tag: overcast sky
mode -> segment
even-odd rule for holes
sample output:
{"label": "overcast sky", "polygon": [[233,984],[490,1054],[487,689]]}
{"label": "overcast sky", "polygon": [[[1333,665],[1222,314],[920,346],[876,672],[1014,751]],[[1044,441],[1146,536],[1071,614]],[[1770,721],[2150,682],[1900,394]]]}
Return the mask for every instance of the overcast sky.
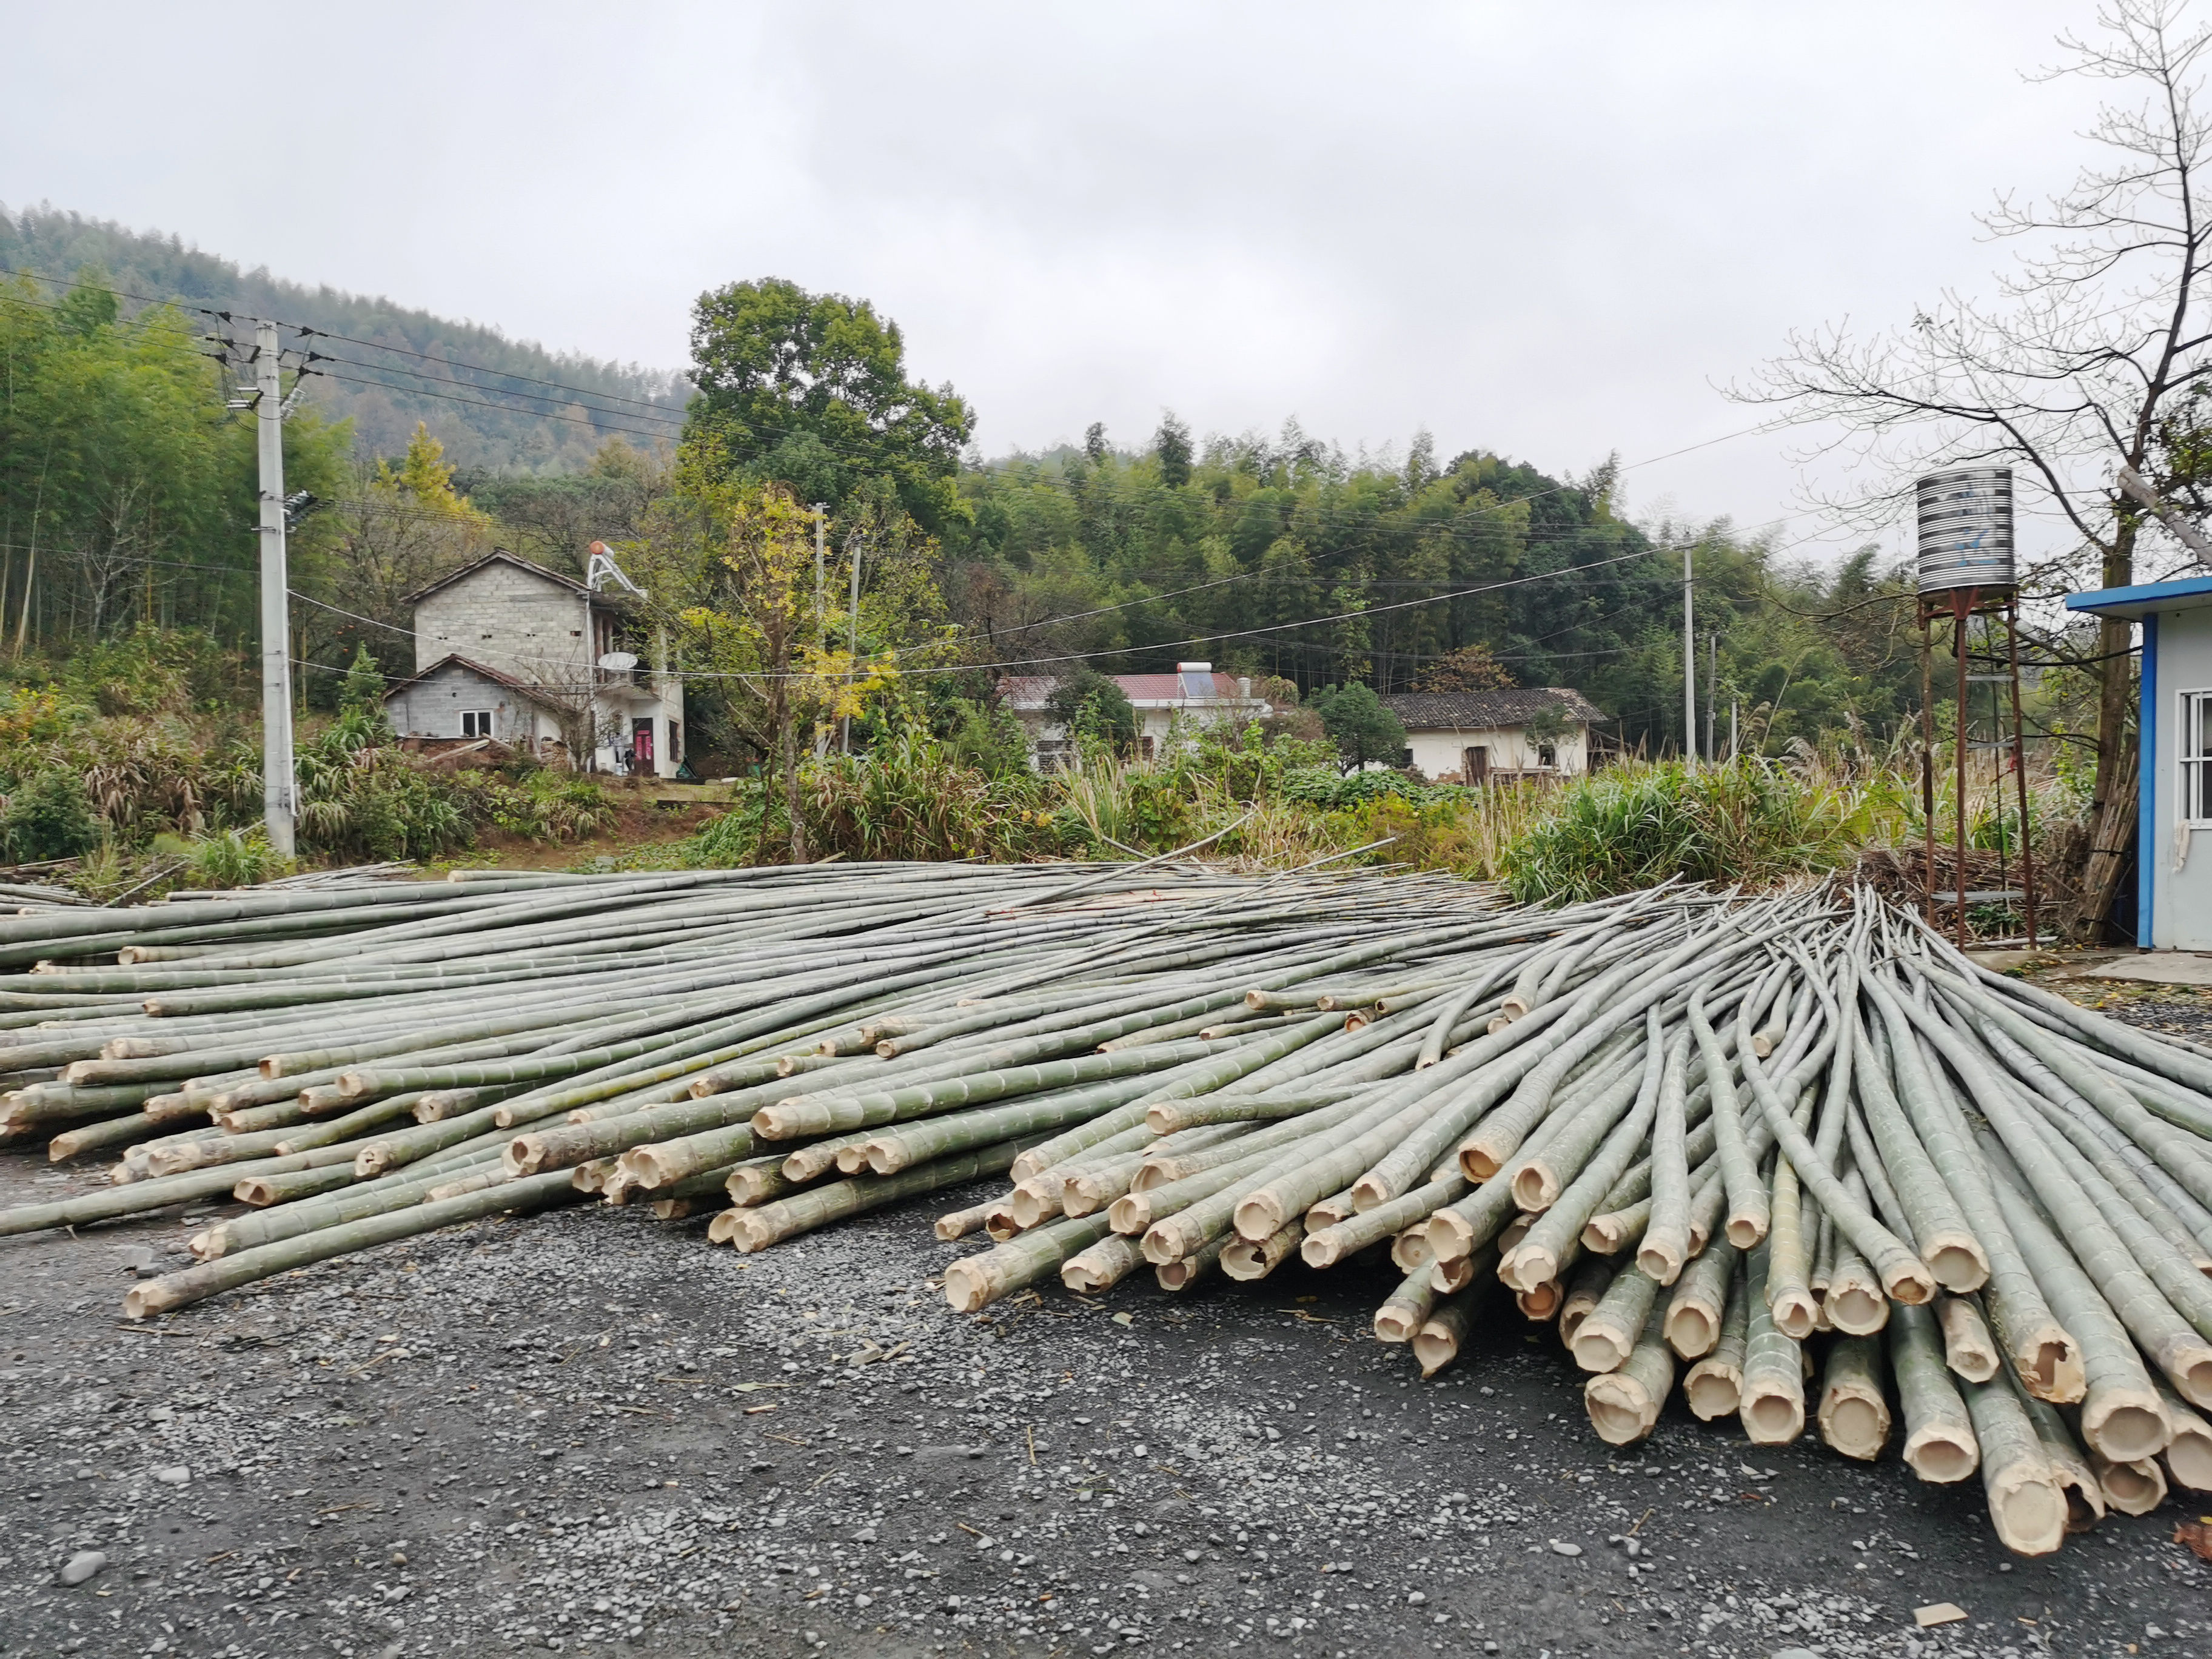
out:
{"label": "overcast sky", "polygon": [[1717,387],[1755,370],[1793,325],[1901,321],[1948,286],[1984,292],[2008,255],[1979,240],[1972,217],[1999,187],[2049,192],[2081,162],[2090,88],[2024,82],[2062,28],[2090,27],[2086,1],[1814,4],[969,5],[104,6],[82,1],[14,15],[0,89],[0,203],[54,205],[168,233],[245,264],[489,323],[553,347],[670,367],[686,361],[688,304],[705,286],[769,274],[871,300],[904,327],[913,370],[969,398],[988,453],[1077,438],[1093,419],[1134,447],[1172,407],[1202,433],[1299,423],[1350,448],[1396,444],[1426,427],[1443,456],[1475,446],[1575,474],[1620,451],[1630,511],[1769,524],[1809,552],[1837,542],[1802,501],[1789,436],[1756,434],[1636,465],[1756,423]]}

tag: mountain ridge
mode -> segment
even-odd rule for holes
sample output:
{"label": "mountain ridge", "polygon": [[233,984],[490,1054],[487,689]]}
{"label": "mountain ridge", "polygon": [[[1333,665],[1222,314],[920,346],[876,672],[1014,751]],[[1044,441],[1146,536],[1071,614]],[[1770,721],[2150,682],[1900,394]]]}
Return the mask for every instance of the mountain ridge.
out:
{"label": "mountain ridge", "polygon": [[[308,395],[330,420],[352,419],[356,450],[364,455],[396,455],[420,422],[445,445],[448,459],[472,471],[560,473],[580,470],[610,436],[643,447],[676,436],[668,417],[680,415],[692,389],[681,373],[602,360],[510,337],[495,325],[449,319],[423,309],[330,286],[301,283],[204,251],[174,234],[138,230],[42,204],[12,210],[0,203],[0,268],[65,286],[91,268],[133,308],[146,299],[266,317],[348,337],[335,354],[355,360],[311,381]],[[553,381],[584,398],[530,381]]]}

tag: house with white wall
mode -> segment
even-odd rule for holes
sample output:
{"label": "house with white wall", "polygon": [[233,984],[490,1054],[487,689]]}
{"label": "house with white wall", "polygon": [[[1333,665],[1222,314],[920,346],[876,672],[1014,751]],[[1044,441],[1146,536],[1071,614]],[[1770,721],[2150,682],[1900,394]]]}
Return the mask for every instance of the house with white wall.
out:
{"label": "house with white wall", "polygon": [[2196,577],[2071,594],[2065,602],[2070,611],[2132,620],[2141,629],[2136,944],[2145,949],[2212,952],[2212,576]]}
{"label": "house with white wall", "polygon": [[[1589,771],[1591,757],[1590,726],[1606,719],[1601,711],[1577,691],[1562,688],[1517,688],[1497,690],[1395,694],[1380,699],[1406,728],[1409,763],[1431,781],[1473,784],[1526,777],[1566,777]],[[1564,715],[1568,730],[1559,735],[1537,736],[1528,730],[1548,709]]]}
{"label": "house with white wall", "polygon": [[399,737],[442,747],[459,740],[485,739],[591,771],[672,777],[684,757],[682,678],[666,671],[664,654],[649,668],[640,666],[634,589],[600,544],[593,544],[587,580],[580,582],[500,549],[407,595],[413,613],[416,672],[386,692],[386,709]]}
{"label": "house with white wall", "polygon": [[[1175,673],[1108,675],[1128,697],[1137,716],[1139,755],[1148,759],[1163,751],[1178,724],[1204,726],[1224,721],[1239,726],[1273,714],[1273,704],[1255,694],[1250,679],[1215,672],[1210,661],[1177,663]],[[1052,676],[1003,677],[998,684],[1001,706],[1018,719],[1030,736],[1032,764],[1041,770],[1054,770],[1066,763],[1073,744],[1066,727],[1049,718],[1045,705],[1059,679]]]}

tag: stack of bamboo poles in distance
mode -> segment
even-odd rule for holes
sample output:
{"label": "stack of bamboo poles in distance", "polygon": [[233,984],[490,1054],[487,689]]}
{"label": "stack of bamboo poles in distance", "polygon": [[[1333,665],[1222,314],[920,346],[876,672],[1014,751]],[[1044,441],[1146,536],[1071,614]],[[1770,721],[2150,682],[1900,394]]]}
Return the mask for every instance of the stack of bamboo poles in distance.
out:
{"label": "stack of bamboo poles in distance", "polygon": [[14,1042],[0,1127],[66,1156],[123,1147],[109,1190],[0,1213],[0,1232],[76,1224],[232,1194],[254,1207],[193,1237],[198,1265],[133,1289],[125,1313],[153,1315],[300,1265],[477,1217],[580,1197],[711,1218],[707,1237],[746,1252],[925,1192],[1004,1175],[1002,1196],[938,1221],[939,1237],[994,1241],[947,1269],[948,1299],[969,1311],[1044,1279],[1095,1292],[1147,1266],[1167,1290],[1387,1255],[1401,1275],[1374,1322],[1431,1376],[1505,1305],[1559,1327],[1599,1436],[1621,1444],[1648,1436],[1675,1387],[1698,1418],[1735,1417],[1757,1444],[1817,1433],[1841,1455],[1871,1460],[1893,1442],[1923,1480],[1982,1480],[2000,1539],[2033,1555],[2103,1516],[2155,1507],[2171,1484],[2212,1491],[2212,1052],[2124,1026],[1976,966],[1868,891],[1835,887],[1754,900],[1670,887],[1560,910],[1507,908],[1489,891],[1434,878],[1302,871],[1263,878],[1160,863],[1105,867],[836,866],[599,878],[498,874],[26,915],[1,921],[0,1018]]}

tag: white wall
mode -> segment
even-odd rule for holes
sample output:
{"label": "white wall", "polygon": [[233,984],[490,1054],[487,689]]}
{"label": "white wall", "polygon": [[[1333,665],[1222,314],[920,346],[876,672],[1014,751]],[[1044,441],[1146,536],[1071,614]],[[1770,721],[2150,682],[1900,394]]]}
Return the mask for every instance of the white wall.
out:
{"label": "white wall", "polygon": [[532,747],[541,738],[558,738],[558,728],[544,712],[507,687],[454,664],[393,694],[385,705],[396,732],[404,738],[456,738],[461,736],[461,714],[465,711],[489,710],[493,715],[493,738],[518,749]]}
{"label": "white wall", "polygon": [[2155,796],[2152,815],[2154,871],[2151,940],[2159,948],[2203,951],[2212,951],[2212,829],[2193,832],[2177,870],[2178,827],[2182,807],[2179,759],[2183,737],[2179,696],[2185,691],[2212,690],[2212,607],[2167,612],[2158,619],[2154,696]]}
{"label": "white wall", "polygon": [[[1491,770],[1525,770],[1538,768],[1538,744],[1528,738],[1524,727],[1513,726],[1495,728],[1425,728],[1407,732],[1414,767],[1432,781],[1448,773],[1461,774],[1464,763],[1464,750],[1469,747],[1487,746]],[[1579,775],[1588,769],[1588,728],[1578,725],[1553,744],[1557,772],[1563,775]]]}

